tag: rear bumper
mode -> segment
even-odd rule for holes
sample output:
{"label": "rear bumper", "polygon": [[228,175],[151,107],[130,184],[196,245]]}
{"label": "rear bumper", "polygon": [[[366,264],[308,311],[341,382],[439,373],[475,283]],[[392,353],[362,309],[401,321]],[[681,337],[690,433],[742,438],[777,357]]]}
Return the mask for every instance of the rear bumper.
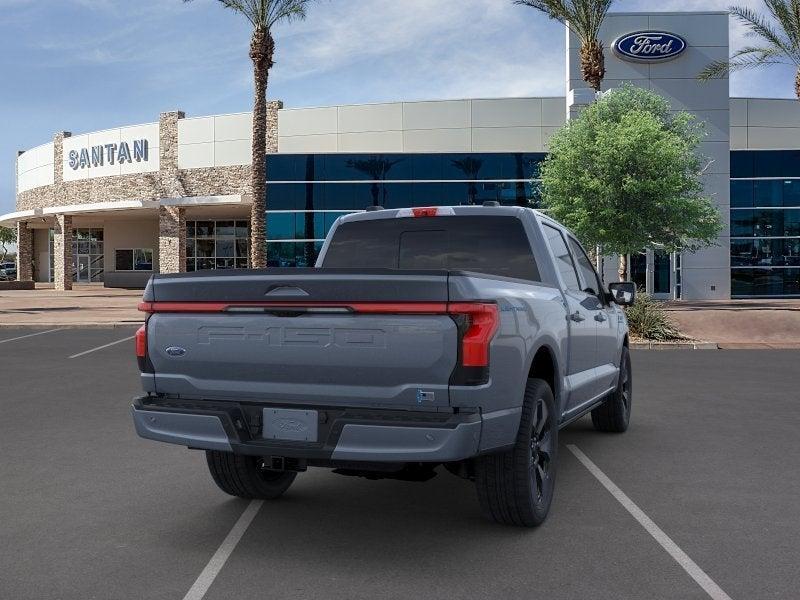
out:
{"label": "rear bumper", "polygon": [[261,435],[257,416],[266,405],[196,401],[163,401],[145,397],[135,399],[131,410],[137,433],[144,438],[201,449],[225,451],[258,456],[278,456],[321,461],[344,462],[451,462],[473,457],[479,453],[483,421],[479,413],[443,413],[309,407],[320,411],[318,442],[281,441],[264,439]]}

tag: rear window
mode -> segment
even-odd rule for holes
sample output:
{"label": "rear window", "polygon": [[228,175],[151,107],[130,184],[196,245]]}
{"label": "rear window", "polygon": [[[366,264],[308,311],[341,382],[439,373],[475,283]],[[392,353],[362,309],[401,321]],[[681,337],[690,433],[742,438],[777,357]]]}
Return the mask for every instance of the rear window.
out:
{"label": "rear window", "polygon": [[341,224],[335,232],[321,266],[329,268],[343,268],[427,270],[439,269],[472,271],[492,275],[536,281],[540,280],[538,269],[522,224],[517,218],[501,216],[442,216],[355,221]]}

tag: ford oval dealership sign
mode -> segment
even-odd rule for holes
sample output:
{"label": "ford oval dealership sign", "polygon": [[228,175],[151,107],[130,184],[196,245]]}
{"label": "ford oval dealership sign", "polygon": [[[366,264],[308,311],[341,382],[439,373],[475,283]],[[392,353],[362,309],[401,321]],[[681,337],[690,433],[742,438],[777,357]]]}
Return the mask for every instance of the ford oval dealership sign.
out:
{"label": "ford oval dealership sign", "polygon": [[687,46],[686,41],[681,37],[672,33],[653,31],[645,31],[626,34],[620,37],[613,43],[613,50],[617,55],[626,60],[644,62],[654,62],[670,60],[675,58],[684,52]]}

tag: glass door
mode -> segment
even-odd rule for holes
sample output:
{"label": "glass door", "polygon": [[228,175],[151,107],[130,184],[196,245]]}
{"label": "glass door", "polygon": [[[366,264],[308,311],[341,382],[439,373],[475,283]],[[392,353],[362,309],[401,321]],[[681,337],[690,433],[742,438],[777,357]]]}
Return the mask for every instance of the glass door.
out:
{"label": "glass door", "polygon": [[78,255],[77,260],[77,264],[76,281],[81,282],[90,282],[90,272],[89,268],[90,260],[88,255]]}
{"label": "glass door", "polygon": [[667,300],[672,298],[671,281],[672,267],[670,254],[662,250],[655,250],[653,253],[653,277],[652,296],[657,299],[662,299]]}

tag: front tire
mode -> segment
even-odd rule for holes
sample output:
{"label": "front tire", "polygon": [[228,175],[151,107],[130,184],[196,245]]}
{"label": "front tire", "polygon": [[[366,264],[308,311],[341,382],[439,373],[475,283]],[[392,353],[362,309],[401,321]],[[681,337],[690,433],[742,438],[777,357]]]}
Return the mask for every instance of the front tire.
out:
{"label": "front tire", "polygon": [[545,521],[551,504],[555,482],[558,444],[558,420],[553,393],[545,380],[530,378],[526,386],[519,431],[513,449],[477,458],[475,469],[478,498],[485,517],[498,523],[529,527],[539,526]]}
{"label": "front tire", "polygon": [[619,433],[625,432],[629,425],[631,412],[632,392],[632,380],[630,354],[628,348],[623,346],[620,364],[620,372],[617,387],[600,406],[591,411],[591,416],[594,427],[597,431]]}
{"label": "front tire", "polygon": [[274,499],[283,495],[293,482],[297,473],[289,471],[272,471],[263,468],[263,461],[256,457],[234,454],[229,452],[215,451],[206,451],[206,455],[208,467],[214,481],[221,490],[232,496],[248,499]]}

